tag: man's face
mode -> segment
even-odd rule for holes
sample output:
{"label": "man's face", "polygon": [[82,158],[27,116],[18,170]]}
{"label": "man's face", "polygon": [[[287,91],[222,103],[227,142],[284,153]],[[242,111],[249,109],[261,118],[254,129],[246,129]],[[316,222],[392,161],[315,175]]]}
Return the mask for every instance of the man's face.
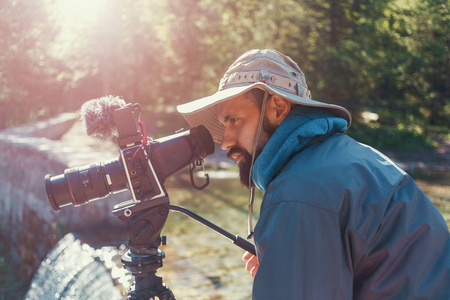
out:
{"label": "man's face", "polygon": [[[227,101],[219,106],[219,120],[224,126],[224,134],[221,146],[221,149],[228,150],[227,157],[235,160],[238,164],[240,175],[240,180],[245,186],[250,187],[249,178],[251,163],[251,159],[259,121],[260,111],[255,101],[249,98],[250,96],[241,95]],[[256,159],[275,130],[276,126],[272,125],[265,119],[256,150]]]}

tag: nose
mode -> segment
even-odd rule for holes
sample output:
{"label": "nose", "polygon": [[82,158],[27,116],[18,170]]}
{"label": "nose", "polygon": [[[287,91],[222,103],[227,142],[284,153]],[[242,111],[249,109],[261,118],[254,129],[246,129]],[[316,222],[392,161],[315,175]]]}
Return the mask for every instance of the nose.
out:
{"label": "nose", "polygon": [[232,148],[232,147],[237,145],[237,141],[235,135],[232,131],[226,128],[225,128],[221,144],[221,148],[224,150],[226,150]]}

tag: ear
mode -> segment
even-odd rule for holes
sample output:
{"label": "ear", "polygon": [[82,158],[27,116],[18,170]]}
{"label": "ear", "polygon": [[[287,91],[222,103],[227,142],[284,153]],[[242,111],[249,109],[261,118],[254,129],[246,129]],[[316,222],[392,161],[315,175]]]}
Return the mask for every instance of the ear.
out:
{"label": "ear", "polygon": [[273,124],[280,125],[282,121],[283,121],[290,111],[291,109],[291,102],[277,95],[273,95],[267,103],[266,110],[266,116],[270,123]]}

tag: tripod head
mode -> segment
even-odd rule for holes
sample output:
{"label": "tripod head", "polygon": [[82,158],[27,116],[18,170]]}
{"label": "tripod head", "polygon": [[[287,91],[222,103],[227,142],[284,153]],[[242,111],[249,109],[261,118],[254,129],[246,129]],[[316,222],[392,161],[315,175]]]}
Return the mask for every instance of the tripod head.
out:
{"label": "tripod head", "polygon": [[139,300],[156,299],[156,298],[168,300],[175,299],[175,297],[170,289],[163,283],[162,278],[156,275],[157,269],[162,267],[165,256],[164,252],[158,249],[161,244],[165,244],[165,238],[161,238],[160,234],[164,226],[168,216],[170,203],[168,197],[162,197],[145,203],[141,202],[128,201],[116,206],[112,213],[127,225],[128,245],[129,250],[122,256],[122,261],[126,269],[131,272],[135,278],[135,282],[128,293],[128,299]]}

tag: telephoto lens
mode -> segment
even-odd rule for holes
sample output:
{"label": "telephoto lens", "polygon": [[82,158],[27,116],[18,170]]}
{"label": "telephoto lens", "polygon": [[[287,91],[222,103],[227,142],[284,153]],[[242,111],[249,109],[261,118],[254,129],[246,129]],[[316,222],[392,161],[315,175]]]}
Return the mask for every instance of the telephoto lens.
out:
{"label": "telephoto lens", "polygon": [[78,206],[99,199],[104,198],[113,193],[122,191],[127,189],[127,180],[125,172],[119,159],[104,163],[95,163],[85,166],[66,169],[63,174],[55,176],[48,174],[45,177],[45,186],[48,198],[51,205],[54,210],[59,211],[62,207],[67,206],[72,204]]}

